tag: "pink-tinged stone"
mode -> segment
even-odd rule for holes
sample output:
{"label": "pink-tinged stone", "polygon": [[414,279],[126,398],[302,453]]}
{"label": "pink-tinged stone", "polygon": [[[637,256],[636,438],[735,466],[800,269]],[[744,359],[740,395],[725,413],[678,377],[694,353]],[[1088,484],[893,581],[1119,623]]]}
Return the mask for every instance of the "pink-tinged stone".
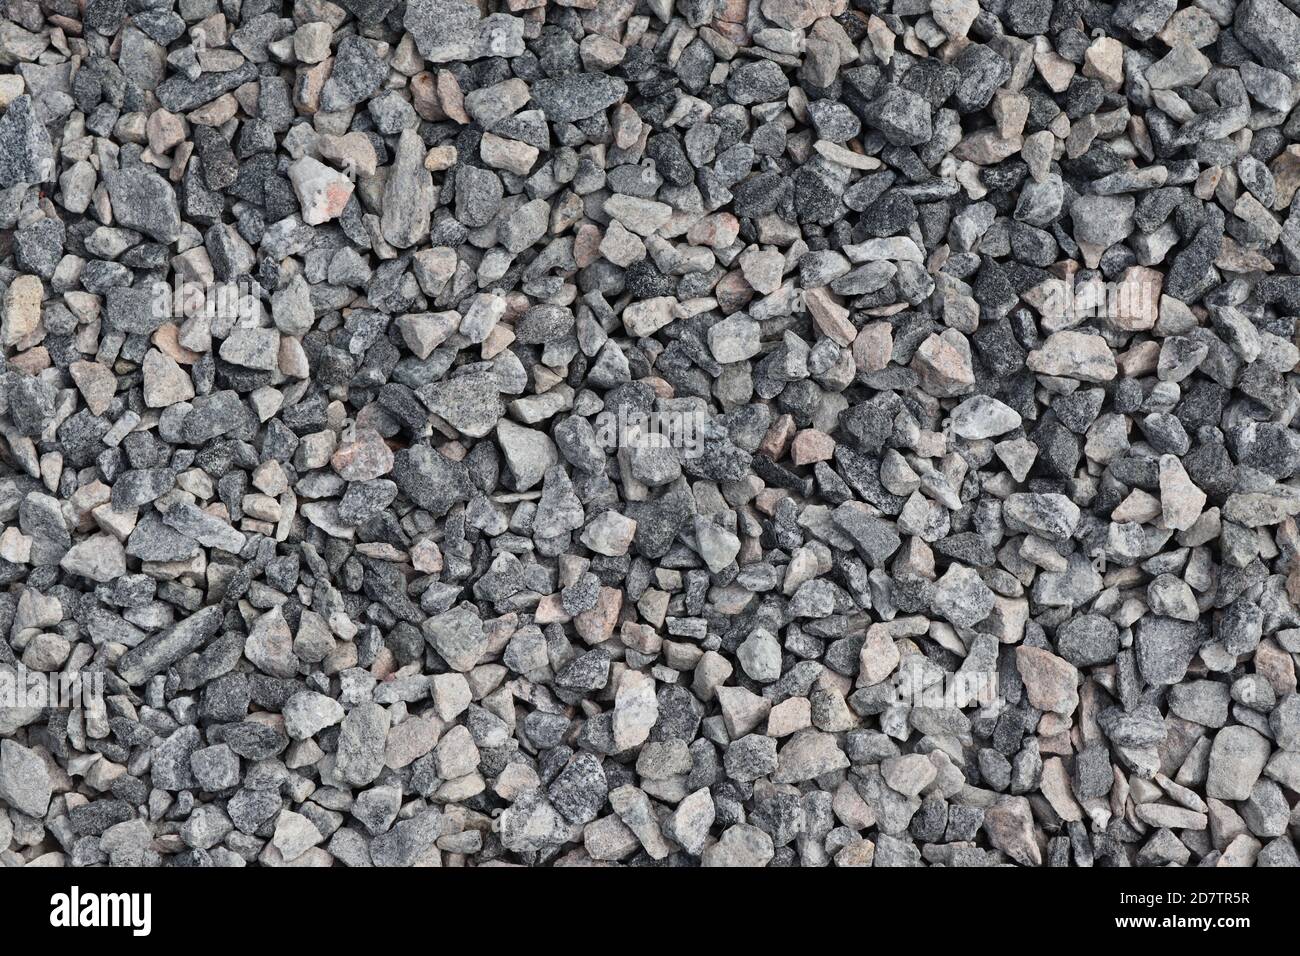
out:
{"label": "pink-tinged stone", "polygon": [[828,460],[832,457],[836,444],[833,438],[821,431],[812,428],[800,431],[794,438],[791,444],[791,458],[795,465],[802,466]]}
{"label": "pink-tinged stone", "polygon": [[720,249],[728,248],[735,243],[738,236],[739,222],[733,214],[725,212],[719,212],[703,217],[687,231],[687,239],[691,244]]}
{"label": "pink-tinged stone", "polygon": [[1288,208],[1300,184],[1300,145],[1291,145],[1270,164],[1270,170],[1275,178],[1276,196],[1273,206],[1274,210],[1282,210]]}
{"label": "pink-tinged stone", "polygon": [[855,340],[857,331],[849,319],[849,310],[835,300],[825,287],[804,290],[804,303],[821,332],[842,346],[847,346]]}
{"label": "pink-tinged stone", "polygon": [[893,346],[892,327],[889,322],[875,322],[864,326],[858,333],[853,343],[852,352],[856,366],[862,372],[873,372],[882,370],[887,367],[891,359]]}
{"label": "pink-tinged stone", "polygon": [[420,117],[431,122],[438,122],[448,117],[442,107],[434,74],[423,72],[417,74],[410,79],[408,86],[412,95],[412,104]]}
{"label": "pink-tinged stone", "polygon": [[790,415],[786,414],[779,417],[770,427],[760,445],[759,451],[775,462],[783,457],[787,448],[795,433],[796,429],[793,419]]}
{"label": "pink-tinged stone", "polygon": [[368,429],[358,429],[354,439],[339,446],[331,458],[331,465],[338,474],[347,481],[365,481],[374,479],[388,473],[394,465],[394,455],[382,437],[375,431]]}
{"label": "pink-tinged stone", "polygon": [[438,100],[442,110],[449,118],[461,125],[466,125],[470,122],[470,118],[465,110],[463,93],[455,74],[445,69],[440,69],[437,74],[435,85]]}
{"label": "pink-tinged stone", "polygon": [[578,615],[574,620],[575,629],[588,645],[593,646],[608,640],[612,637],[622,605],[623,593],[620,589],[601,587],[595,607]]}
{"label": "pink-tinged stone", "polygon": [[574,256],[575,262],[579,268],[589,265],[600,257],[600,247],[602,236],[597,226],[590,224],[584,224],[578,227],[574,242]]}
{"label": "pink-tinged stone", "polygon": [[1137,331],[1151,329],[1158,319],[1160,297],[1163,283],[1162,272],[1142,266],[1132,266],[1125,270],[1123,277],[1116,287],[1114,302],[1108,302],[1112,325],[1126,331]]}
{"label": "pink-tinged stone", "polygon": [[333,60],[332,57],[310,67],[300,67],[297,72],[294,93],[294,101],[300,112],[312,115],[317,112],[323,87],[332,72]]}
{"label": "pink-tinged stone", "polygon": [[534,619],[535,623],[542,626],[553,623],[568,623],[572,617],[564,610],[561,595],[557,593],[544,596],[539,601],[534,613]]}
{"label": "pink-tinged stone", "polygon": [[940,334],[931,334],[917,350],[910,365],[918,375],[921,387],[926,393],[938,397],[953,397],[969,393],[973,389],[975,382],[969,342],[961,333],[954,329],[949,329]]}
{"label": "pink-tinged stone", "polygon": [[1075,666],[1048,651],[1025,645],[1016,648],[1016,664],[1030,702],[1038,709],[1068,716],[1077,708],[1079,702],[1078,689],[1079,672]]}
{"label": "pink-tinged stone", "polygon": [[300,203],[304,224],[318,225],[340,216],[355,187],[347,177],[309,156],[305,156],[289,166],[289,176]]}
{"label": "pink-tinged stone", "polygon": [[412,565],[417,571],[427,574],[435,574],[440,572],[444,566],[443,556],[437,543],[427,537],[416,542],[411,548],[409,553]]}
{"label": "pink-tinged stone", "polygon": [[753,299],[754,291],[745,280],[741,272],[734,270],[723,276],[714,288],[714,295],[724,315],[729,315],[741,309]]}

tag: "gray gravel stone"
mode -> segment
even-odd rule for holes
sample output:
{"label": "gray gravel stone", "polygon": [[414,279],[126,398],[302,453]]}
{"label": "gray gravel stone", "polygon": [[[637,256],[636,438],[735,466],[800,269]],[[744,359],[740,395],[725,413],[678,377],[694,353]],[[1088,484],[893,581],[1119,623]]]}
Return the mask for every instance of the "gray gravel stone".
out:
{"label": "gray gravel stone", "polygon": [[327,866],[1164,866],[1293,865],[1300,720],[1293,669],[1300,638],[1293,583],[1300,439],[1293,431],[1300,251],[1295,103],[1300,14],[1279,0],[1130,0],[1110,5],[925,0],[894,3],[366,0],[288,5],[93,1],[82,6],[10,4],[0,43],[0,569],[0,693],[63,675],[93,679],[85,707],[0,706],[0,863],[6,865]]}

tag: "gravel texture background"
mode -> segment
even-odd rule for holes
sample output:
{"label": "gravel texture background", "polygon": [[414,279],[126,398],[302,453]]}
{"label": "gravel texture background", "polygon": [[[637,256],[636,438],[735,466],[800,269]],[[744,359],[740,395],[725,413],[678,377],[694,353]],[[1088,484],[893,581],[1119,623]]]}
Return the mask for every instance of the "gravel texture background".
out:
{"label": "gravel texture background", "polygon": [[[0,40],[0,865],[48,865],[1297,866],[1300,786],[1297,314],[1300,310],[1300,0],[338,0],[6,0]],[[81,680],[74,707],[47,694],[60,675]]]}

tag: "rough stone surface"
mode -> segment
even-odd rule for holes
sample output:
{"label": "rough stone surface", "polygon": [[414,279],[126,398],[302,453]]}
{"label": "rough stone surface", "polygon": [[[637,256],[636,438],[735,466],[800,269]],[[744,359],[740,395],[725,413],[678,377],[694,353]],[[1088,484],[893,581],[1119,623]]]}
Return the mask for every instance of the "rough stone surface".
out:
{"label": "rough stone surface", "polygon": [[1300,18],[1295,0],[1066,2],[1030,0],[359,0],[280,2],[14,0],[0,25],[0,694],[79,677],[92,692],[82,706],[0,701],[0,867],[27,866],[1081,866],[1295,866],[1300,760],[1297,371]]}

